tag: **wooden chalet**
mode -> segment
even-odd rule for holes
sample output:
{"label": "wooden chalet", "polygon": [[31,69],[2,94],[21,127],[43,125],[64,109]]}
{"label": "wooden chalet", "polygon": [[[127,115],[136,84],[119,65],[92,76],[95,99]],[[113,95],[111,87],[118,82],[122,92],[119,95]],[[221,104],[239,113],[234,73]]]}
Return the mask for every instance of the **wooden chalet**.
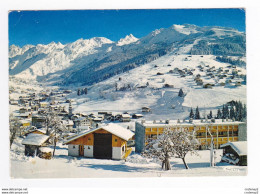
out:
{"label": "wooden chalet", "polygon": [[34,129],[27,133],[26,135],[32,134],[36,134],[45,135],[46,134],[46,130],[41,128],[42,129],[38,129],[34,128]]}
{"label": "wooden chalet", "polygon": [[46,118],[43,116],[37,115],[33,115],[32,118],[32,126],[34,126],[38,128],[41,128],[45,126]]}
{"label": "wooden chalet", "polygon": [[203,85],[203,88],[212,88],[213,86],[213,84],[207,83]]}
{"label": "wooden chalet", "polygon": [[122,114],[120,118],[120,121],[123,122],[130,122],[131,120],[131,116],[128,114]]}
{"label": "wooden chalet", "polygon": [[131,148],[127,148],[127,141],[134,136],[134,133],[129,130],[118,125],[110,123],[111,124],[104,125],[98,128],[87,131],[82,132],[77,135],[70,138],[63,143],[68,146],[68,156],[78,156],[103,159],[114,159],[118,160],[126,158],[131,152]]}
{"label": "wooden chalet", "polygon": [[22,145],[25,145],[25,155],[30,156],[36,156],[40,153],[39,148],[47,145],[46,143],[49,138],[50,137],[46,135],[36,134],[31,133],[22,141]]}
{"label": "wooden chalet", "polygon": [[150,112],[152,110],[148,107],[142,107],[142,112]]}
{"label": "wooden chalet", "polygon": [[220,146],[223,150],[224,155],[222,158],[223,161],[226,161],[230,163],[242,166],[247,166],[247,141],[239,141],[235,142],[229,142]]}
{"label": "wooden chalet", "polygon": [[134,119],[138,119],[143,117],[143,115],[141,114],[133,114],[132,117]]}

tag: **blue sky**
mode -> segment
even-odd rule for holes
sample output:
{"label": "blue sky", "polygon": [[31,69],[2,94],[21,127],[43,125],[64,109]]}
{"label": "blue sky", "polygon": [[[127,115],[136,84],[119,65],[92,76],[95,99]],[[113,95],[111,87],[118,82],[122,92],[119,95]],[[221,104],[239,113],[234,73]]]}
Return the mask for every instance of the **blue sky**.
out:
{"label": "blue sky", "polygon": [[231,27],[241,31],[245,31],[245,11],[241,9],[155,9],[151,10],[84,10],[50,11],[13,11],[9,13],[9,45],[13,44],[21,46],[28,44],[47,44],[53,41],[56,42],[60,42],[64,44],[75,41],[80,38],[87,39],[94,37],[105,37],[115,41],[131,33],[138,38],[140,38],[146,35],[153,30],[161,28],[167,28],[174,24],[194,24],[200,26],[218,26]]}

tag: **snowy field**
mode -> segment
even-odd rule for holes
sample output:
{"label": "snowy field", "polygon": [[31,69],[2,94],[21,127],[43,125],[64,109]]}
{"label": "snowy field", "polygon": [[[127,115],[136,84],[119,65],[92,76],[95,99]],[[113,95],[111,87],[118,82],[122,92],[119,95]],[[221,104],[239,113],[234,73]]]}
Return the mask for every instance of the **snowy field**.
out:
{"label": "snowy field", "polygon": [[[99,111],[108,111],[114,114],[118,113],[122,113],[126,111],[130,113],[141,113],[144,115],[145,120],[183,119],[189,116],[190,107],[195,108],[199,105],[201,116],[207,115],[211,109],[215,116],[217,108],[221,108],[224,103],[233,100],[239,100],[246,104],[246,85],[235,86],[234,83],[224,86],[217,85],[216,79],[207,78],[206,72],[200,72],[198,66],[219,68],[220,66],[225,70],[230,64],[215,61],[215,56],[195,56],[167,54],[152,62],[88,87],[88,94],[79,96],[77,94],[78,87],[74,86],[69,88],[74,92],[59,99],[61,106],[65,106],[67,111],[69,104],[65,103],[66,99],[72,99],[72,104],[73,112],[90,113],[96,113]],[[125,161],[104,160],[85,158],[79,158],[68,156],[67,146],[59,144],[57,148],[56,155],[52,160],[47,160],[24,156],[24,146],[21,145],[21,139],[17,139],[10,152],[10,161],[11,165],[10,174],[12,178],[58,178],[109,177],[139,177],[196,176],[243,176],[247,174],[247,167],[234,166],[229,164],[220,162],[222,150],[218,150],[217,167],[209,167],[209,151],[199,151],[199,156],[187,156],[186,161],[191,169],[186,170],[181,160],[172,158],[171,162],[172,170],[168,171],[161,170],[161,164],[155,161],[148,160],[133,152]],[[8,85],[17,89],[14,93],[10,94],[10,98],[17,100],[21,95],[26,95],[25,90],[38,93],[55,87],[43,84],[39,85],[36,83],[24,83],[19,81],[11,80]],[[194,78],[197,73],[201,74],[201,79],[206,83],[216,83],[212,89],[206,89],[196,85]],[[193,75],[186,75],[186,77],[182,77],[176,72],[170,73],[174,68],[185,69],[194,69]],[[134,119],[130,122],[118,124],[134,130]],[[145,105],[151,108],[152,112],[143,114],[140,109]],[[9,105],[10,112],[17,112],[21,106],[15,105]],[[178,93],[181,87],[186,95],[185,97],[178,97]],[[246,69],[237,67],[241,74],[246,74]],[[165,84],[175,85],[173,88],[164,88]],[[120,90],[119,89],[126,86],[132,89]],[[116,91],[116,83],[119,90]]]}
{"label": "snowy field", "polygon": [[[150,107],[152,111],[149,113],[144,113],[145,120],[166,119],[183,119],[188,117],[191,108],[199,107],[202,117],[208,114],[211,109],[216,116],[217,109],[222,107],[222,105],[232,100],[241,101],[246,104],[246,93],[247,89],[246,85],[235,86],[235,81],[241,81],[241,78],[235,78],[232,83],[225,86],[220,86],[219,82],[225,82],[227,78],[219,79],[206,76],[206,69],[214,66],[215,69],[222,68],[229,71],[228,76],[231,76],[232,69],[227,67],[231,65],[227,63],[216,62],[214,55],[205,55],[202,57],[199,55],[175,55],[171,53],[161,57],[154,61],[131,70],[125,73],[114,76],[106,80],[88,87],[88,94],[77,96],[77,88],[85,88],[86,86],[81,87],[71,86],[69,87],[73,92],[62,99],[60,105],[64,106],[68,109],[69,103],[63,103],[67,99],[73,100],[72,107],[74,112],[89,113],[96,113],[100,111],[108,111],[114,114],[126,112],[133,113],[142,113],[141,108],[145,106]],[[17,99],[22,95],[21,91],[32,87],[37,93],[41,90],[53,89],[58,87],[48,86],[46,82],[39,85],[35,83],[22,83],[10,81],[8,86],[16,88],[17,92],[10,94],[10,98]],[[216,85],[211,89],[206,89],[196,84],[194,77],[199,73],[204,83],[212,83]],[[177,72],[169,73],[176,68],[183,69],[193,69],[193,75],[187,75],[183,78]],[[246,69],[237,67],[239,74],[246,75]],[[186,95],[185,97],[178,97],[178,93],[181,87]],[[10,112],[16,111],[18,107],[10,106]],[[173,88],[164,88],[165,84],[173,85]],[[131,86],[132,89],[120,90],[120,88]],[[199,71],[199,66],[204,67],[204,72]],[[115,85],[117,85],[118,91],[116,91]],[[157,75],[158,72],[163,75]]]}
{"label": "snowy field", "polygon": [[[222,105],[232,100],[241,101],[246,104],[246,85],[235,86],[236,78],[232,83],[225,86],[220,86],[219,82],[225,82],[226,78],[216,81],[218,78],[209,78],[206,74],[205,69],[214,66],[216,70],[221,67],[224,70],[229,70],[228,76],[231,76],[231,69],[226,68],[231,64],[218,62],[215,60],[215,56],[209,55],[199,56],[201,55],[179,55],[167,54],[152,62],[119,75],[117,75],[102,82],[95,84],[89,88],[88,95],[77,96],[76,91],[66,97],[69,99],[74,99],[73,107],[73,111],[77,112],[88,113],[102,111],[109,111],[115,113],[120,113],[127,111],[130,113],[141,113],[142,106],[147,106],[151,108],[152,112],[143,116],[146,120],[163,119],[184,119],[189,115],[190,107],[195,108],[198,106],[203,114],[208,114],[211,109],[215,115],[218,108],[222,108]],[[211,89],[206,89],[201,86],[196,85],[194,78],[199,73],[204,83],[212,83],[216,85]],[[185,69],[194,69],[193,75],[186,75],[186,77],[182,77],[177,73],[169,73],[170,70],[174,70],[174,68]],[[118,89],[128,85],[133,89],[122,91],[116,91],[115,86],[117,84]],[[181,87],[186,95],[182,98],[177,96]],[[240,74],[246,74],[246,69],[238,67]],[[164,84],[169,84],[174,86],[174,88],[165,88]],[[204,72],[199,71],[198,65],[204,66]],[[148,87],[140,88],[147,85],[149,83]],[[157,75],[158,72],[164,75]]]}
{"label": "snowy field", "polygon": [[161,164],[154,160],[146,159],[139,155],[132,153],[127,159],[127,161],[122,160],[120,161],[112,160],[72,157],[67,155],[67,147],[60,144],[57,146],[56,155],[52,160],[46,160],[36,157],[30,157],[24,156],[24,146],[21,145],[21,139],[17,139],[15,143],[12,146],[10,153],[10,159],[11,165],[10,174],[12,178],[92,178],[129,177],[171,177],[178,176],[176,177],[189,176],[243,176],[247,175],[247,167],[236,166],[225,163],[221,163],[220,160],[222,154],[222,150],[217,150],[217,163],[216,167],[209,167],[209,150],[198,151],[199,156],[191,155],[186,155],[186,161],[191,169],[186,170],[181,160],[182,159],[171,159],[172,170],[168,171],[161,170]]}

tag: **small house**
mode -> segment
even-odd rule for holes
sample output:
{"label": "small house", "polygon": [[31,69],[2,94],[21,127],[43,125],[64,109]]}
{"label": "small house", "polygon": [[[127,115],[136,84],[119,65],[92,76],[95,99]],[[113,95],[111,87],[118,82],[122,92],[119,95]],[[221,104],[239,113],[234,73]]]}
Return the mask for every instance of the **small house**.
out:
{"label": "small house", "polygon": [[34,126],[38,128],[41,128],[45,126],[46,118],[44,116],[34,115],[32,117],[32,126]]}
{"label": "small house", "polygon": [[19,113],[24,113],[32,111],[30,110],[32,109],[27,107],[23,107],[19,109]]}
{"label": "small house", "polygon": [[104,119],[108,119],[107,118],[112,116],[112,112],[107,112],[101,111],[103,112],[98,112],[98,115],[104,115]]}
{"label": "small house", "polygon": [[81,126],[91,126],[91,122],[90,119],[89,119],[85,117],[77,117],[79,118],[74,118],[73,123],[74,121],[74,127]]}
{"label": "small house", "polygon": [[241,86],[241,82],[240,81],[236,81],[235,86]]}
{"label": "small house", "polygon": [[120,120],[122,122],[130,122],[131,120],[131,116],[128,114],[122,114]]}
{"label": "small house", "polygon": [[68,130],[72,130],[72,129],[74,125],[73,121],[71,120],[62,120],[62,124],[67,127],[65,128]]}
{"label": "small house", "polygon": [[174,85],[173,85],[166,83],[165,85],[164,83],[164,88],[174,88]]}
{"label": "small house", "polygon": [[134,133],[127,129],[116,124],[110,123],[94,129],[80,133],[78,135],[71,138],[64,142],[65,145],[68,145],[68,156],[78,156],[103,159],[118,159],[118,160],[126,158],[131,152],[131,148],[127,148],[127,141],[133,137]]}
{"label": "small house", "polygon": [[150,112],[152,110],[148,107],[142,107],[142,112]]}
{"label": "small house", "polygon": [[220,82],[219,85],[221,86],[225,86],[225,82]]}
{"label": "small house", "polygon": [[40,108],[47,108],[49,104],[48,102],[40,102]]}
{"label": "small house", "polygon": [[243,166],[247,166],[247,141],[239,141],[237,142],[229,142],[220,146],[223,150],[223,154],[222,161],[224,161],[237,165]]}
{"label": "small house", "polygon": [[31,133],[36,134],[45,135],[46,133],[46,129],[41,128],[39,129],[34,129],[28,133],[31,134],[33,134]]}
{"label": "small house", "polygon": [[213,84],[207,83],[208,84],[204,84],[203,87],[204,88],[212,88]]}
{"label": "small house", "polygon": [[158,71],[157,75],[165,75],[163,73],[159,72]]}
{"label": "small house", "polygon": [[26,119],[31,118],[32,114],[29,112],[25,112],[27,113],[21,113],[17,114],[17,118],[18,117]]}
{"label": "small house", "polygon": [[31,121],[27,119],[23,120],[20,121],[22,125],[22,127],[29,127],[31,125]]}
{"label": "small house", "polygon": [[18,101],[16,100],[10,100],[10,104],[13,105],[18,105]]}
{"label": "small house", "polygon": [[143,115],[141,114],[133,114],[132,117],[134,119],[138,119],[143,117]]}
{"label": "small house", "polygon": [[46,135],[36,134],[31,133],[22,141],[22,145],[25,145],[25,155],[30,156],[36,156],[40,153],[39,150],[40,147],[48,145],[46,143],[49,138],[50,137]]}

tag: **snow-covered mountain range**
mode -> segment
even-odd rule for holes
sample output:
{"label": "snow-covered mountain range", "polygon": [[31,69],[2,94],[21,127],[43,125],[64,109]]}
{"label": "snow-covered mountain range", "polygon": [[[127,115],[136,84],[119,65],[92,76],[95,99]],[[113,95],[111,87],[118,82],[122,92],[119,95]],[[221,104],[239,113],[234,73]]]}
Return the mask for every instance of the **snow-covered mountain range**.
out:
{"label": "snow-covered mountain range", "polygon": [[81,85],[90,85],[94,83],[99,82],[113,76],[124,72],[155,60],[166,54],[172,53],[176,54],[213,55],[244,56],[246,51],[245,40],[245,33],[230,28],[218,27],[201,27],[188,24],[183,25],[173,25],[168,28],[157,29],[153,31],[146,36],[139,39],[135,37],[131,34],[115,42],[103,37],[96,37],[89,39],[80,39],[74,42],[63,45],[63,44],[53,42],[49,44],[45,45],[40,44],[36,45],[26,45],[21,48],[12,44],[9,49],[9,73],[16,77],[48,82],[53,84],[64,85],[74,84]]}

